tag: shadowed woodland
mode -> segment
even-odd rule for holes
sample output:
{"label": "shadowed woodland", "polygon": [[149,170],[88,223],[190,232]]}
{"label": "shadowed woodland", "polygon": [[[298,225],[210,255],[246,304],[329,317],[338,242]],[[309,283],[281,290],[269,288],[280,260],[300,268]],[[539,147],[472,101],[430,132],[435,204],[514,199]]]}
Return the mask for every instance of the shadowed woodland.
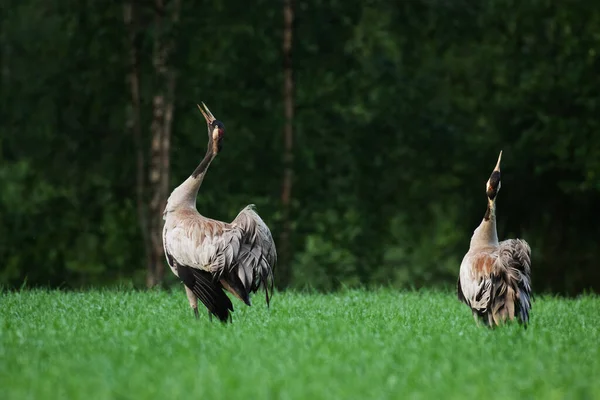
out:
{"label": "shadowed woodland", "polygon": [[276,277],[279,288],[314,288],[326,291],[348,286],[390,285],[397,288],[454,285],[471,235],[486,211],[485,183],[502,149],[502,188],[497,201],[499,239],[521,237],[531,244],[533,291],[571,294],[600,289],[600,230],[597,213],[600,196],[600,5],[598,1],[508,0],[413,0],[409,1],[299,0],[241,2],[237,0],[192,1],[184,0],[45,0],[3,0],[0,17],[0,283],[10,287],[26,285],[72,288],[94,285],[130,284],[141,287],[176,283],[166,264],[161,241],[162,211],[170,191],[192,173],[206,150],[206,125],[196,106],[203,100],[227,130],[220,155],[211,165],[198,197],[198,211],[208,217],[229,221],[246,205],[253,202],[273,233],[279,254]]}

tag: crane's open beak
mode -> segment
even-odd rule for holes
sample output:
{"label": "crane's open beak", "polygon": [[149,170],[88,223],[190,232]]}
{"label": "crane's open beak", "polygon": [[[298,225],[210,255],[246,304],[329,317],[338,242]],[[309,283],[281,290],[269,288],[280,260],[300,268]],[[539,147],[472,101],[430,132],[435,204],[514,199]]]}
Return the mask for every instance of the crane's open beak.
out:
{"label": "crane's open beak", "polygon": [[499,157],[496,165],[493,171],[500,171],[500,167],[502,154],[502,151],[500,151]]}
{"label": "crane's open beak", "polygon": [[215,118],[210,111],[206,105],[202,102],[201,103],[204,108],[204,111],[203,108],[199,105],[197,105],[200,111],[204,117],[208,125],[210,126],[215,119]]}

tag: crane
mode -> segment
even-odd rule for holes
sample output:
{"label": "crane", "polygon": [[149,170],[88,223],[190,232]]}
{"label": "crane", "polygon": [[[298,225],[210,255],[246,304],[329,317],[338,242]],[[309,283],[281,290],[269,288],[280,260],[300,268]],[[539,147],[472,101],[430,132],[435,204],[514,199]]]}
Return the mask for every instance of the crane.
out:
{"label": "crane", "polygon": [[502,154],[501,150],[496,166],[486,184],[487,208],[483,219],[472,235],[470,246],[461,263],[457,287],[458,299],[470,307],[476,321],[490,327],[497,326],[516,317],[519,322],[527,326],[531,307],[532,294],[531,283],[531,250],[529,244],[523,239],[510,239],[499,242],[496,229],[496,199],[501,186],[501,176],[500,167]]}
{"label": "crane", "polygon": [[206,154],[194,171],[186,180],[173,190],[168,199],[164,212],[163,243],[166,259],[173,273],[183,282],[188,300],[196,318],[199,318],[198,298],[207,309],[210,320],[214,314],[222,322],[231,321],[232,303],[225,290],[251,307],[250,294],[257,292],[260,287],[264,288],[267,307],[273,292],[274,267],[277,261],[276,248],[270,230],[258,214],[252,204],[242,209],[231,223],[223,222],[205,217],[198,212],[196,206],[196,197],[210,164],[221,150],[225,131],[223,123],[215,118],[203,102],[203,108],[197,105],[208,125],[208,144]]}

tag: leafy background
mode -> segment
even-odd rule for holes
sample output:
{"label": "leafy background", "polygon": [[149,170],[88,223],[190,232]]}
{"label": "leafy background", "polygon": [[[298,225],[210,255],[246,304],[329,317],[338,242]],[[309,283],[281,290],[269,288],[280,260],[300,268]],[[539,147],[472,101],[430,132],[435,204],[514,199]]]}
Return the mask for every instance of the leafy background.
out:
{"label": "leafy background", "polygon": [[[334,290],[342,286],[389,285],[396,287],[453,286],[470,236],[485,212],[484,184],[503,149],[503,187],[498,202],[499,238],[522,237],[532,245],[534,290],[568,294],[600,290],[598,205],[600,201],[600,3],[594,1],[510,0],[413,0],[409,1],[297,0],[294,5],[293,45],[294,107],[293,191],[289,217],[292,231],[286,287]],[[146,268],[135,198],[135,140],[127,128],[129,52],[122,3],[105,0],[3,0],[0,15],[0,282],[7,286],[34,285],[71,288],[122,283],[143,287]],[[277,239],[284,223],[280,197],[283,177],[283,16],[280,2],[221,0],[198,2],[182,0],[179,21],[168,29],[175,43],[171,67],[177,72],[169,191],[189,175],[205,151],[206,127],[195,105],[203,100],[228,129],[223,151],[212,165],[197,201],[201,214],[230,221],[245,204],[255,203]],[[142,145],[149,147],[153,94],[157,87],[151,56],[156,33],[151,1],[139,1],[143,29],[139,35]],[[166,285],[175,280],[168,272]]]}

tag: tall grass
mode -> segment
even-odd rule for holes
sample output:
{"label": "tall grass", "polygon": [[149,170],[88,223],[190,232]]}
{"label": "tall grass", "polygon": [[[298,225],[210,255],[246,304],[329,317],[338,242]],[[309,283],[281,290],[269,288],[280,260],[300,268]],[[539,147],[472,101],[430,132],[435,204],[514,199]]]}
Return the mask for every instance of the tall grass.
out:
{"label": "tall grass", "polygon": [[591,296],[569,299],[540,297],[534,304],[532,321],[528,329],[513,325],[491,330],[476,326],[468,309],[451,294],[438,292],[350,291],[329,295],[290,293],[277,293],[269,311],[257,295],[252,308],[235,301],[234,323],[229,325],[209,321],[205,313],[195,320],[182,291],[124,291],[75,292],[41,291],[3,292],[0,296],[0,398],[5,399],[270,399],[340,399],[431,398],[442,399],[487,398],[600,399],[600,297]]}

